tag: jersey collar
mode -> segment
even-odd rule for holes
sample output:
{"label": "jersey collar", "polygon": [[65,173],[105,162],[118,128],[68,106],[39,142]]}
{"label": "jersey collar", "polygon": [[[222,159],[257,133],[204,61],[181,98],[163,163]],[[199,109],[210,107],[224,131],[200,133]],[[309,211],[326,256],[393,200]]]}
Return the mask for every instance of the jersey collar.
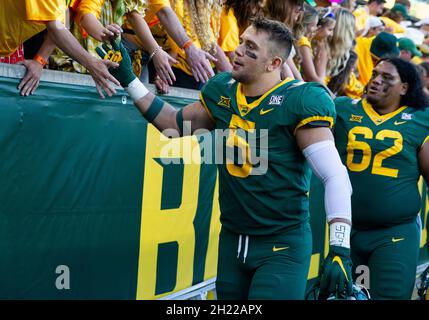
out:
{"label": "jersey collar", "polygon": [[362,105],[365,112],[373,122],[377,126],[383,123],[392,118],[407,108],[407,106],[403,106],[399,108],[392,112],[383,115],[379,115],[375,109],[373,107],[366,99],[362,99]]}
{"label": "jersey collar", "polygon": [[247,103],[247,100],[244,94],[243,95],[242,87],[241,83],[238,83],[237,88],[236,95],[238,111],[242,117],[248,114],[251,110],[260,105],[261,102],[270,94],[275,90],[285,84],[289,82],[295,80],[292,78],[287,78],[272,88],[259,98],[251,103]]}

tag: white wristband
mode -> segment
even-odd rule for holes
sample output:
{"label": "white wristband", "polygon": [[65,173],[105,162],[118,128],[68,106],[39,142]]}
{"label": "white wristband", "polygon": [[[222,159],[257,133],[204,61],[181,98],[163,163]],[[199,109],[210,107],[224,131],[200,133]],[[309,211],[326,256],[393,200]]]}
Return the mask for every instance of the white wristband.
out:
{"label": "white wristband", "polygon": [[137,101],[145,96],[150,92],[138,78],[135,78],[125,89],[133,101]]}
{"label": "white wristband", "polygon": [[330,233],[330,245],[338,246],[348,248],[350,248],[350,237],[351,227],[349,224],[341,222],[334,222],[329,225]]}

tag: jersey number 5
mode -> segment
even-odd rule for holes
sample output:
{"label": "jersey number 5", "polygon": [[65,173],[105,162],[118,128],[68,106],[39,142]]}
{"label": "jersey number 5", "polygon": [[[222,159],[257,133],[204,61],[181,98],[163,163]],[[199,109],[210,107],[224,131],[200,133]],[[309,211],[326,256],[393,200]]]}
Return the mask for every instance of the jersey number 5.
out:
{"label": "jersey number 5", "polygon": [[[368,140],[373,139],[373,133],[371,129],[366,127],[357,126],[350,130],[348,135],[347,156],[347,166],[351,171],[360,172],[366,170],[369,166],[371,162],[372,152],[370,145],[363,141],[356,140],[356,135],[363,135],[364,138]],[[385,159],[393,156],[401,152],[403,148],[403,137],[399,132],[390,130],[382,130],[375,135],[375,139],[383,141],[386,137],[394,140],[394,144],[393,146],[378,153],[374,156],[372,169],[370,173],[374,174],[397,178],[399,169],[396,169],[383,167],[382,164]],[[361,150],[363,155],[360,162],[354,162],[355,156],[355,150]]]}
{"label": "jersey number 5", "polygon": [[255,127],[255,122],[247,121],[234,114],[233,114],[230,122],[229,129],[229,135],[226,142],[226,146],[230,148],[237,148],[241,154],[241,158],[243,159],[243,166],[237,166],[232,159],[226,158],[226,167],[230,175],[242,178],[248,177],[251,173],[252,169],[252,165],[250,157],[251,154],[249,145],[245,139],[237,134],[237,129],[241,129],[247,131],[253,131]]}

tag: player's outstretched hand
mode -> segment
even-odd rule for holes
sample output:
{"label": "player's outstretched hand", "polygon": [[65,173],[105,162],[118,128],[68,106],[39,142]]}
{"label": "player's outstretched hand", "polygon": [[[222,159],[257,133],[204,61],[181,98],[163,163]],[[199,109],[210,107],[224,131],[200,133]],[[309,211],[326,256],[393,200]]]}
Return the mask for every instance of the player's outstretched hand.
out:
{"label": "player's outstretched hand", "polygon": [[133,71],[131,60],[129,55],[122,43],[118,41],[111,41],[111,48],[107,44],[103,44],[102,47],[97,47],[96,50],[97,54],[104,60],[109,60],[118,63],[119,67],[109,69],[110,73],[119,81],[122,87],[126,88],[136,77]]}

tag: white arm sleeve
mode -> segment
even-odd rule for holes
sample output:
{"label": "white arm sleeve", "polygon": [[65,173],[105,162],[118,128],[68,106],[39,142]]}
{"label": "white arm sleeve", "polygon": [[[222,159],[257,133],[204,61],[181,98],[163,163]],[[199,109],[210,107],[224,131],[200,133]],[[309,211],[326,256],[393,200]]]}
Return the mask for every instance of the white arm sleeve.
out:
{"label": "white arm sleeve", "polygon": [[333,141],[329,140],[325,140],[306,147],[303,151],[303,153],[313,172],[323,183],[325,190],[325,209],[328,223],[335,218],[342,218],[351,221],[351,200],[352,188],[346,168],[342,163],[338,152]]}
{"label": "white arm sleeve", "polygon": [[[345,219],[351,222],[351,200],[352,188],[346,168],[342,163],[340,157],[333,141],[329,140],[325,140],[311,145],[304,149],[303,153],[314,173],[323,183],[325,190],[325,210],[328,223],[335,218],[340,218]],[[330,245],[332,245],[350,248],[350,238],[351,226],[343,222],[337,222],[329,224],[330,234]]]}

